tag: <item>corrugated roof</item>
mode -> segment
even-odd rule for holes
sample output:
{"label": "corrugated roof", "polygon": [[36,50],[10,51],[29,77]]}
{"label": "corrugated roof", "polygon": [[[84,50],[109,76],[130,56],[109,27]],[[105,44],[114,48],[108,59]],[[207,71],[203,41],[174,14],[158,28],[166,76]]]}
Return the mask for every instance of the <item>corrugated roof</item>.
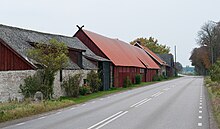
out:
{"label": "corrugated roof", "polygon": [[123,41],[116,39],[109,38],[95,33],[91,32],[87,30],[83,30],[87,35],[96,45],[113,63],[114,65],[119,66],[131,66],[143,68],[147,67],[148,68],[154,68],[159,69],[159,68],[155,62],[143,51],[140,49],[138,49],[132,45],[129,44]]}
{"label": "corrugated roof", "polygon": [[147,54],[143,49],[133,46],[132,47],[136,52],[136,54],[139,60],[143,63],[144,63],[145,66],[149,69],[160,69],[160,67],[154,62],[152,58],[148,55]]}
{"label": "corrugated roof", "polygon": [[165,61],[161,60],[160,57],[159,57],[153,52],[148,48],[139,44],[140,43],[135,43],[134,46],[136,46],[142,49],[147,53],[153,58],[155,59],[153,60],[155,60],[161,65],[167,65]]}

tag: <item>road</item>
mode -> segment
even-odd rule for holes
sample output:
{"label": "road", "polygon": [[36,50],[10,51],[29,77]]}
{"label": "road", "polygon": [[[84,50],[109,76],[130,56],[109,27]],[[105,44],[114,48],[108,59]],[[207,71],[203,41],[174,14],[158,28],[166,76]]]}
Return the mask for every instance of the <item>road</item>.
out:
{"label": "road", "polygon": [[119,93],[101,98],[93,100],[89,102],[61,110],[53,114],[49,115],[41,116],[41,117],[13,125],[3,128],[4,129],[209,129],[208,114],[204,93],[203,78],[201,77],[183,77],[177,79],[163,82],[140,88]]}

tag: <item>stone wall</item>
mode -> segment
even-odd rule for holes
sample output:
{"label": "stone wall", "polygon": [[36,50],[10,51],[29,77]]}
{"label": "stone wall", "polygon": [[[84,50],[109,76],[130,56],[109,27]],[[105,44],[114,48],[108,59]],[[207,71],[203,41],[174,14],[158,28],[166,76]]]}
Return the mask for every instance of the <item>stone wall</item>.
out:
{"label": "stone wall", "polygon": [[0,71],[0,102],[4,102],[9,100],[10,99],[22,99],[23,97],[19,92],[20,89],[19,88],[20,84],[22,84],[24,83],[24,79],[28,77],[29,76],[33,75],[36,71],[32,70],[27,70],[23,71]]}
{"label": "stone wall", "polygon": [[[0,102],[5,102],[9,100],[10,99],[22,99],[23,97],[21,93],[19,93],[20,89],[19,86],[24,83],[24,79],[28,77],[29,76],[33,75],[36,71],[32,70],[25,70],[23,71],[0,71]],[[65,92],[63,88],[61,87],[60,76],[60,72],[58,72],[55,77],[54,86],[54,93],[53,97],[55,98],[59,98],[61,96],[65,96]],[[81,85],[83,84],[83,80],[84,79],[88,76],[86,75],[92,70],[62,70],[62,80],[64,80],[69,76],[74,75],[78,73],[80,73],[83,75],[83,79],[82,79],[80,86]]]}
{"label": "stone wall", "polygon": [[[52,97],[56,98],[59,98],[61,96],[65,96],[65,91],[61,86],[60,77],[60,73],[59,71],[55,77],[54,86],[54,90],[53,90],[54,92],[54,96]],[[83,83],[83,79],[87,78],[87,74],[92,70],[62,70],[62,76],[63,80],[67,79],[68,76],[72,76],[76,74],[81,73],[83,76],[83,78],[80,85],[84,84]]]}

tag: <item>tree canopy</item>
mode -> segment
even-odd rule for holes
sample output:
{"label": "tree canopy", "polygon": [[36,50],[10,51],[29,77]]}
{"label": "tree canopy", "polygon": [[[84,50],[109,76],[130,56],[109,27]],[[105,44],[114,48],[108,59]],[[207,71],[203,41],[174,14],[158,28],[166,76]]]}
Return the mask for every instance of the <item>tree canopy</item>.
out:
{"label": "tree canopy", "polygon": [[[58,40],[52,39],[48,41],[50,42],[40,43],[36,43],[34,48],[28,51],[28,56],[39,63],[44,68],[41,70],[39,70],[37,76],[38,74],[40,79],[39,84],[39,90],[43,93],[45,98],[47,99],[51,99],[53,94],[53,85],[55,77],[56,72],[62,69],[63,68],[67,65],[68,58],[67,53],[68,55],[68,50],[67,46],[63,43],[56,41]],[[30,85],[25,85],[28,86]]]}
{"label": "tree canopy", "polygon": [[197,73],[201,75],[205,75],[210,68],[220,57],[220,22],[217,22],[209,21],[202,26],[200,31],[198,33],[197,43],[199,44],[199,47],[194,49],[191,54],[190,60],[191,60],[193,66],[195,66],[195,69]]}
{"label": "tree canopy", "polygon": [[151,37],[147,38],[138,38],[134,40],[131,42],[129,43],[133,45],[134,44],[137,42],[141,45],[146,47],[153,51],[154,53],[161,54],[168,54],[170,51],[170,47],[169,47],[165,45],[159,44],[157,39],[153,38],[154,37]]}

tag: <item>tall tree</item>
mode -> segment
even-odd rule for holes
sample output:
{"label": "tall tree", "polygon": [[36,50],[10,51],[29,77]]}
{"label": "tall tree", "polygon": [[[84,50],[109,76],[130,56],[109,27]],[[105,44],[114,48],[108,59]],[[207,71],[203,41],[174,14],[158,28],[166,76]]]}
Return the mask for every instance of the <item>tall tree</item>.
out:
{"label": "tall tree", "polygon": [[206,74],[208,69],[210,69],[210,66],[214,64],[220,56],[220,22],[217,22],[209,21],[202,26],[200,31],[198,33],[198,37],[197,42],[200,46],[201,47],[197,48],[194,49],[190,58],[191,61],[193,66],[195,66],[195,71],[198,73],[203,75]]}
{"label": "tall tree", "polygon": [[63,43],[56,41],[58,40],[52,39],[48,41],[50,42],[43,43],[39,43],[35,44],[35,48],[28,51],[28,53],[29,57],[41,64],[43,67],[41,73],[43,77],[42,78],[41,90],[44,95],[46,99],[50,99],[52,97],[53,91],[53,83],[55,78],[54,77],[56,73],[56,72],[60,70],[66,66],[68,59],[68,55],[67,57],[68,50],[67,46]]}
{"label": "tall tree", "polygon": [[159,44],[157,39],[152,38],[154,37],[151,37],[147,38],[138,38],[131,42],[129,43],[133,45],[134,44],[137,42],[141,45],[147,47],[155,53],[160,54],[168,54],[170,51],[170,47],[169,47],[165,45]]}

